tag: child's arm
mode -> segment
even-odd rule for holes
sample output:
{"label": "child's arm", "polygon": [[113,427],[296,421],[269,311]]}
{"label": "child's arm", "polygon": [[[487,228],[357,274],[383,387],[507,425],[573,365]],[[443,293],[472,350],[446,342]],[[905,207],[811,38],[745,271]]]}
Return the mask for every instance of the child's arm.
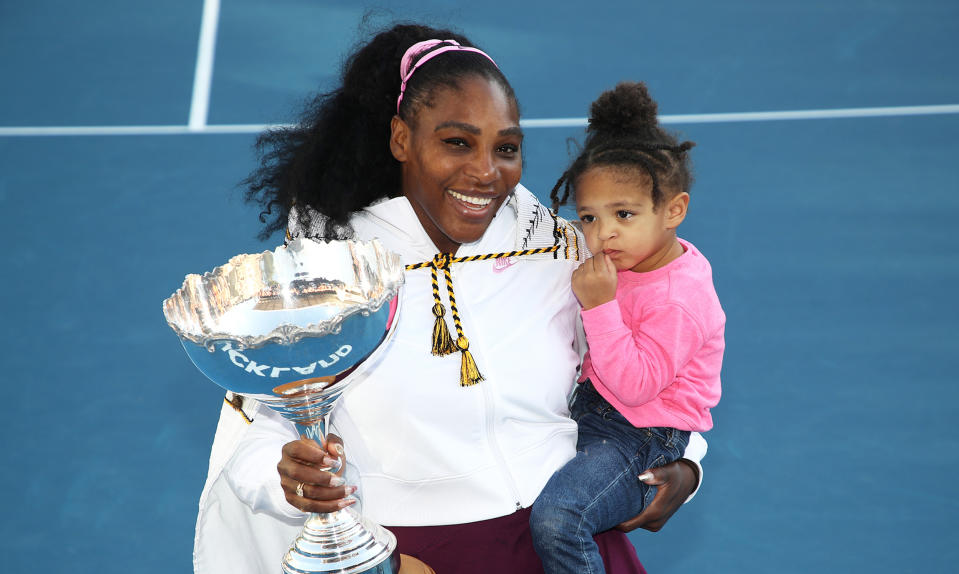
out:
{"label": "child's arm", "polygon": [[571,280],[571,287],[583,309],[589,309],[614,300],[616,295],[618,280],[616,268],[607,255],[601,253],[586,260],[573,272]]}
{"label": "child's arm", "polygon": [[593,385],[604,387],[626,406],[635,407],[650,401],[672,382],[679,367],[686,364],[703,345],[702,327],[678,304],[663,304],[646,310],[640,324],[626,325],[616,299],[618,278],[616,269],[609,257],[601,253],[585,261],[572,275],[572,289],[583,308],[582,317],[589,349],[591,366],[599,378]]}
{"label": "child's arm", "polygon": [[639,406],[653,399],[666,387],[672,383],[679,368],[687,363],[702,346],[705,339],[701,327],[691,314],[675,303],[666,303],[645,309],[643,317],[630,327],[625,324],[618,301],[611,301],[590,309],[584,309],[582,315],[592,367],[599,379],[592,384],[606,388],[625,406]]}

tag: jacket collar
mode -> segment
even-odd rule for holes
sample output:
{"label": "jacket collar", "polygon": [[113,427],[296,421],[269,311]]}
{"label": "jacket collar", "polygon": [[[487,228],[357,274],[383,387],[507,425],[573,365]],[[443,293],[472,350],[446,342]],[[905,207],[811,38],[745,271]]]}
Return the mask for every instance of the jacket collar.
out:
{"label": "jacket collar", "polygon": [[[400,254],[405,265],[430,260],[438,251],[420,222],[407,198],[403,196],[380,201],[366,208],[355,217],[352,224],[358,237],[378,237],[390,249]],[[500,208],[484,234],[477,241],[460,245],[456,256],[466,256],[515,249],[516,225],[518,214],[530,200],[538,205],[533,195],[523,186],[517,185],[510,197]]]}

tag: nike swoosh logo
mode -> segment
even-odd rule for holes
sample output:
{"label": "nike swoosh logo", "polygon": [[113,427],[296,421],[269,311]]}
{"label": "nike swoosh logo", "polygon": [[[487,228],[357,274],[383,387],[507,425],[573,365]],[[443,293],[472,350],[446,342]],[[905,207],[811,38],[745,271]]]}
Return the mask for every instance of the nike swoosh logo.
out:
{"label": "nike swoosh logo", "polygon": [[512,266],[516,262],[510,257],[500,257],[495,259],[493,267],[494,272],[499,273]]}

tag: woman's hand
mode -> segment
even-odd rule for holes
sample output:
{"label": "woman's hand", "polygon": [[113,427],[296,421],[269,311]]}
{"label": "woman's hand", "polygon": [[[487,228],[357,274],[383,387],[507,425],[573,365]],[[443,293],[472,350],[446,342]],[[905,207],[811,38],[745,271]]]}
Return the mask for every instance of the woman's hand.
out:
{"label": "woman's hand", "polygon": [[639,476],[648,477],[643,482],[657,487],[657,491],[651,503],[637,516],[618,525],[616,529],[625,532],[629,532],[637,528],[641,528],[655,532],[660,530],[668,520],[682,505],[695,490],[699,481],[698,473],[693,464],[681,459],[664,466],[648,470]]}
{"label": "woman's hand", "polygon": [[[345,468],[345,458],[341,439],[337,435],[329,434],[324,449],[314,441],[302,436],[299,440],[288,443],[283,447],[281,459],[277,465],[282,487],[287,501],[293,506],[305,512],[333,512],[355,503],[356,499],[345,498],[356,491],[356,486],[346,486],[342,475]],[[298,494],[298,486],[302,494]]]}

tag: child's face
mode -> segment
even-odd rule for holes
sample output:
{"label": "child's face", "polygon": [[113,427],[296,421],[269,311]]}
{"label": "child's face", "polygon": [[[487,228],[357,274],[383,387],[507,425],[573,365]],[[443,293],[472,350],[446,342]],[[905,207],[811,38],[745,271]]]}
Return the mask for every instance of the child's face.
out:
{"label": "child's face", "polygon": [[618,270],[649,271],[659,268],[676,241],[675,229],[685,216],[689,195],[685,193],[677,194],[655,210],[651,195],[651,180],[634,170],[625,170],[608,167],[597,167],[587,170],[579,179],[575,188],[577,211],[590,251],[595,255],[606,252]]}

